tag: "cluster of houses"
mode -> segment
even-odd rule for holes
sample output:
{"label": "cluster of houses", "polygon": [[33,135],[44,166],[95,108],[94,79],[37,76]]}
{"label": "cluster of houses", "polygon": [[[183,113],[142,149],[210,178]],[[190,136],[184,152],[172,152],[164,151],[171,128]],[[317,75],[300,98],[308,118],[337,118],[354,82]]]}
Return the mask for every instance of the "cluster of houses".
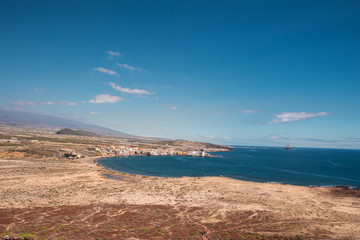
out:
{"label": "cluster of houses", "polygon": [[21,141],[19,140],[15,137],[11,137],[10,139],[0,139],[0,142],[5,143],[18,143]]}
{"label": "cluster of houses", "polygon": [[105,145],[97,145],[99,146],[88,147],[88,151],[99,155],[106,156],[131,156],[135,155],[154,156],[164,156],[183,155],[203,157],[210,157],[210,154],[203,150],[194,150],[188,151],[177,149],[172,148],[158,149],[154,149],[142,148],[135,146],[125,146]]}

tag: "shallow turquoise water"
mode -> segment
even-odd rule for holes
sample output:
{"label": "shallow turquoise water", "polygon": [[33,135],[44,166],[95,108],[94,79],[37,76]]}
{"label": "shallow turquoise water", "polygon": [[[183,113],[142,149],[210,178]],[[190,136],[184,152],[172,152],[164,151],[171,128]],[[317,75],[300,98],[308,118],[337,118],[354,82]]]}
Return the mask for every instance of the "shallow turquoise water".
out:
{"label": "shallow turquoise water", "polygon": [[234,148],[233,152],[213,153],[220,157],[205,158],[184,156],[153,156],[149,157],[145,156],[117,157],[100,159],[98,162],[105,167],[122,172],[144,175],[170,177],[193,176],[223,176],[241,180],[261,182],[276,182],[295,185],[312,186],[332,186],[345,185],[360,188],[360,150],[320,149],[299,148],[291,150],[285,150],[282,148]]}

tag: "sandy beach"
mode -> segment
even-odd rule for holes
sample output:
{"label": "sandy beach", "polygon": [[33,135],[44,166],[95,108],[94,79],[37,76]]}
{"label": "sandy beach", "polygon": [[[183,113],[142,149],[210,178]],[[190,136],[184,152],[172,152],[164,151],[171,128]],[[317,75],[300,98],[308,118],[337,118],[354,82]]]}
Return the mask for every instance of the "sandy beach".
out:
{"label": "sandy beach", "polygon": [[[219,177],[211,177],[195,178],[191,177],[175,178],[166,178],[139,176],[112,172],[96,164],[95,159],[90,157],[79,159],[63,159],[47,157],[30,157],[2,152],[0,163],[0,232],[2,237],[14,235],[37,239],[95,239],[276,239],[360,239],[360,191],[337,188],[312,188],[277,184],[248,182]],[[109,178],[106,174],[113,176]]]}

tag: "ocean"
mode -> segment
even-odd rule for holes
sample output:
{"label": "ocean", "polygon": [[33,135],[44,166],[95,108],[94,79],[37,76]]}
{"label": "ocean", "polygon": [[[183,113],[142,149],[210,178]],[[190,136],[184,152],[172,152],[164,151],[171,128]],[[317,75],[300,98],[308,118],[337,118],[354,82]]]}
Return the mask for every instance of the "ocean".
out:
{"label": "ocean", "polygon": [[259,182],[271,182],[304,186],[348,186],[354,188],[360,189],[360,150],[328,149],[300,148],[294,148],[291,150],[284,150],[283,148],[263,147],[234,147],[233,151],[229,152],[222,152],[210,153],[217,157],[206,158],[186,156],[141,156],[115,157],[99,159],[98,163],[105,167],[116,171],[141,175],[165,177],[174,177],[191,176],[195,177],[210,176],[222,176],[241,180]]}

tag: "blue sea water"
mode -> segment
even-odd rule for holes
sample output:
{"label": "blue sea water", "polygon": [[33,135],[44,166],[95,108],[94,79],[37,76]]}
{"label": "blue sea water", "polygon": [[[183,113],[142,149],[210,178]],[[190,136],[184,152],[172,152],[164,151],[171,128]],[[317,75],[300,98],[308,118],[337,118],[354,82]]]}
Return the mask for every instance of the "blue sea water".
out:
{"label": "blue sea water", "polygon": [[248,181],[261,182],[275,182],[287,184],[307,186],[351,186],[356,188],[360,188],[360,150],[298,148],[290,150],[285,150],[282,148],[236,147],[230,152],[221,152],[213,153],[216,157],[207,158],[184,156],[138,156],[105,158],[97,160],[101,165],[116,171],[128,173],[152,176],[170,177],[193,176],[221,176]]}

